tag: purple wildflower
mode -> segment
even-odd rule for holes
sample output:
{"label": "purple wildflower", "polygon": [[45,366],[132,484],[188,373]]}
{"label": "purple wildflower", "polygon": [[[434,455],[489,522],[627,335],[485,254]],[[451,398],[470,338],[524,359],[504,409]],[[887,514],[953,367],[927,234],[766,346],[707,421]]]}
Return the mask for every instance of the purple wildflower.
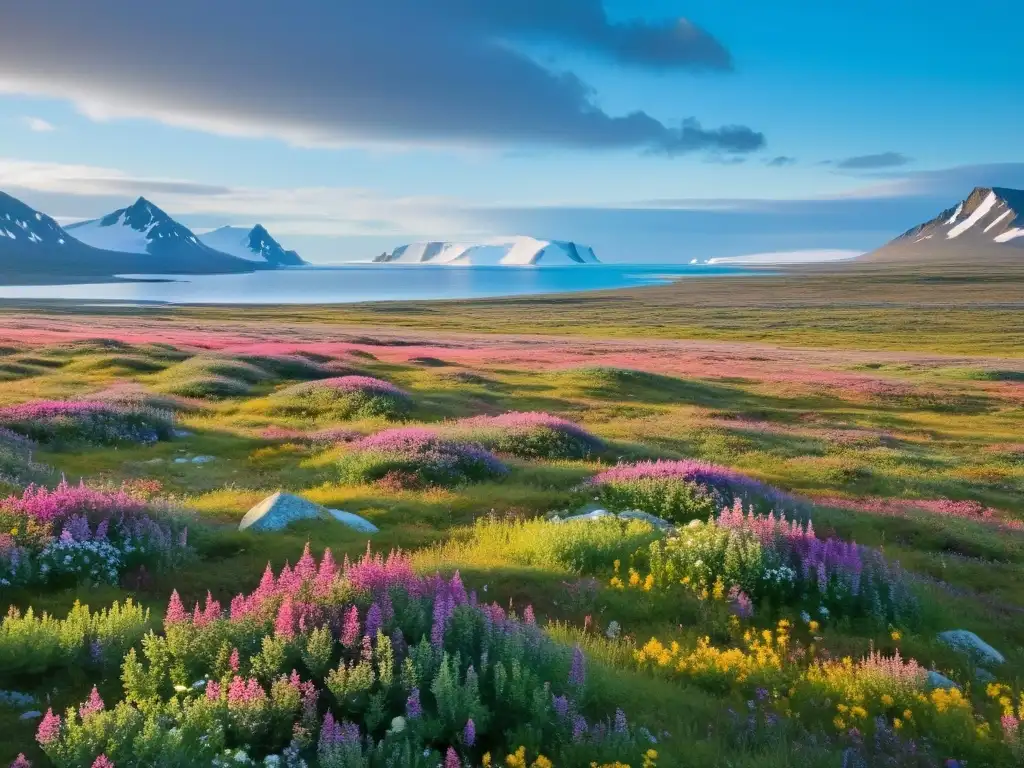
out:
{"label": "purple wildflower", "polygon": [[585,686],[585,660],[583,652],[578,644],[574,648],[568,681],[570,685],[579,688]]}
{"label": "purple wildflower", "polygon": [[463,741],[467,747],[472,747],[475,745],[476,737],[476,730],[474,722],[471,718],[466,721],[463,733]]}
{"label": "purple wildflower", "polygon": [[410,719],[419,719],[422,715],[423,712],[420,700],[420,693],[418,688],[413,688],[406,702],[406,716]]}

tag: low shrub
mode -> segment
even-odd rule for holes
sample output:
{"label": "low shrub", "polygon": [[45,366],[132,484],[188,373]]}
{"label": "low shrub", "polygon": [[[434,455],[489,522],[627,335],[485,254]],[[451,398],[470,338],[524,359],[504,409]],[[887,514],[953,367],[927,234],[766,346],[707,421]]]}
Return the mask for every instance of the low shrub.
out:
{"label": "low shrub", "polygon": [[110,608],[91,614],[88,606],[76,601],[66,618],[59,619],[46,613],[37,614],[30,608],[23,613],[12,607],[0,622],[0,679],[6,683],[32,675],[38,675],[58,669],[85,668],[97,665],[119,665],[128,649],[136,645],[150,628],[150,614],[128,598],[124,604],[115,602]]}
{"label": "low shrub", "polygon": [[620,465],[600,473],[587,483],[587,488],[597,492],[600,501],[614,511],[639,510],[679,523],[707,517],[723,507],[731,507],[738,501],[766,512],[775,509],[792,509],[798,506],[796,500],[781,491],[729,468],[702,461],[688,459],[676,461],[662,460]]}
{"label": "low shrub", "polygon": [[170,438],[173,434],[174,416],[171,412],[140,406],[98,401],[34,401],[0,408],[0,426],[28,437],[38,442],[57,445],[82,443],[98,445],[110,445],[120,443],[136,443],[147,444]]}
{"label": "low shrub", "polygon": [[278,379],[311,380],[335,377],[343,372],[336,366],[299,354],[281,354],[277,355],[243,354],[236,357],[239,361],[253,365],[272,374]]}
{"label": "low shrub", "polygon": [[150,508],[146,502],[127,488],[112,490],[90,488],[84,485],[72,486],[63,481],[55,490],[30,485],[23,493],[0,500],[0,580],[1,585],[40,583],[50,585],[117,583],[121,572],[143,566],[150,569],[172,566],[187,554],[187,529]]}
{"label": "low shrub", "polygon": [[59,768],[92,764],[102,756],[120,767],[153,765],[308,764],[323,766],[409,766],[525,765],[525,755],[538,756],[534,765],[603,765],[634,758],[644,753],[624,715],[600,691],[588,689],[585,657],[578,646],[573,652],[545,637],[528,608],[522,620],[495,605],[479,605],[458,577],[416,577],[406,556],[370,557],[339,568],[328,551],[318,564],[307,549],[302,558],[276,575],[269,566],[256,592],[235,597],[226,613],[211,597],[188,613],[175,592],[167,609],[164,634],[148,634],[140,651],[129,649],[122,667],[124,699],[108,707],[95,689],[85,703],[60,715],[47,711],[36,738],[49,760]]}
{"label": "low shrub", "polygon": [[504,464],[479,444],[446,438],[434,431],[423,428],[404,428],[387,430],[358,440],[340,460],[339,467],[342,481],[354,483],[367,483],[389,478],[405,478],[405,484],[411,486],[450,486],[502,477],[509,471]]}
{"label": "low shrub", "polygon": [[481,444],[492,450],[525,458],[583,459],[603,449],[604,445],[601,440],[573,422],[543,412],[511,412],[497,416],[482,416],[461,420],[455,424],[455,432]]}
{"label": "low shrub", "polygon": [[730,592],[737,601],[778,608],[784,606],[802,611],[809,621],[866,621],[874,626],[907,625],[916,620],[917,602],[899,565],[888,563],[878,550],[833,538],[821,539],[816,536],[812,524],[786,520],[785,516],[744,514],[739,503],[706,522],[694,521],[679,531],[678,535],[650,546],[650,577],[652,586],[667,588],[683,582],[699,592],[716,591],[720,597]]}
{"label": "low shrub", "polygon": [[33,456],[36,446],[34,442],[20,435],[0,426],[0,485],[7,485],[19,488],[34,482],[40,482],[46,479],[53,471],[48,467],[33,460]]}
{"label": "low shrub", "polygon": [[273,413],[308,418],[331,418],[335,419],[374,418],[396,419],[408,412],[412,402],[408,393],[391,383],[383,380],[365,376],[343,376],[291,386],[276,393],[271,397]]}

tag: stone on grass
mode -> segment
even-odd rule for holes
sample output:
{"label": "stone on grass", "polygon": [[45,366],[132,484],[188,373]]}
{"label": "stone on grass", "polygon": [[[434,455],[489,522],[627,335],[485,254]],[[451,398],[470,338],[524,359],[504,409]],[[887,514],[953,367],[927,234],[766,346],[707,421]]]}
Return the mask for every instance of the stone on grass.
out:
{"label": "stone on grass", "polygon": [[944,675],[936,671],[932,670],[927,673],[926,686],[926,690],[945,689],[959,689],[959,685]]}
{"label": "stone on grass", "polygon": [[215,460],[215,457],[207,455],[202,455],[193,457],[190,461],[194,464],[202,464],[211,462]]}
{"label": "stone on grass", "polygon": [[239,524],[239,530],[266,531],[280,531],[286,528],[292,523],[300,520],[317,519],[328,519],[328,513],[323,507],[299,496],[279,491],[261,502],[249,510]]}
{"label": "stone on grass", "polygon": [[955,650],[962,652],[977,663],[996,664],[1001,664],[1005,662],[1005,658],[1001,653],[985,642],[975,633],[965,630],[951,630],[938,634],[939,640]]}
{"label": "stone on grass", "polygon": [[24,721],[33,720],[43,717],[43,712],[36,710],[31,710],[23,713],[19,716],[19,720]]}
{"label": "stone on grass", "polygon": [[352,529],[360,532],[373,534],[379,532],[379,528],[361,516],[341,510],[333,509],[327,510],[335,520]]}

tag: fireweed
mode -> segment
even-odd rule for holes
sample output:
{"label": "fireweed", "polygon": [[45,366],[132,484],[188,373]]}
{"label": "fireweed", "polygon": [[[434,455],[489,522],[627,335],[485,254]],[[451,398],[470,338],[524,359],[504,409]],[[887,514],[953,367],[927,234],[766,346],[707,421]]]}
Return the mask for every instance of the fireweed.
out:
{"label": "fireweed", "polygon": [[398,419],[409,410],[412,401],[408,393],[389,382],[368,376],[349,375],[295,385],[275,393],[270,399],[272,413],[309,418],[377,418]]}
{"label": "fireweed", "polygon": [[172,412],[126,404],[92,401],[36,401],[0,408],[0,426],[28,437],[40,443],[55,444],[77,444],[110,445],[120,443],[136,443],[147,444],[169,439],[173,433],[174,416]]}
{"label": "fireweed", "polygon": [[596,492],[601,502],[616,511],[636,509],[659,516],[669,521],[680,522],[705,518],[725,506],[732,506],[737,500],[765,511],[772,509],[793,509],[797,502],[787,494],[732,469],[702,461],[688,459],[676,461],[662,460],[620,465],[600,473],[587,482],[586,488]]}
{"label": "fireweed", "polygon": [[210,764],[243,751],[239,763],[270,756],[293,766],[299,758],[323,766],[477,766],[523,750],[566,766],[615,763],[643,753],[624,714],[595,719],[591,707],[602,704],[587,687],[586,661],[578,647],[573,652],[547,638],[526,610],[523,620],[495,605],[483,605],[465,589],[459,577],[417,576],[408,557],[400,552],[338,564],[327,550],[318,563],[307,549],[297,563],[276,574],[268,567],[256,591],[236,596],[226,610],[210,596],[189,611],[174,592],[166,613],[164,634],[149,634],[138,649],[128,650],[122,669],[125,699],[109,707],[95,696],[61,715],[49,711],[40,724],[36,739],[53,764],[62,768],[90,764],[102,753],[119,766]]}
{"label": "fireweed", "polygon": [[339,467],[342,479],[347,482],[371,482],[398,476],[406,486],[449,486],[501,477],[509,472],[504,464],[479,444],[445,438],[433,430],[422,428],[403,428],[384,431],[357,441],[340,460]]}
{"label": "fireweed", "polygon": [[0,500],[0,572],[0,584],[43,583],[52,585],[116,583],[121,572],[142,566],[152,569],[173,565],[188,554],[187,531],[163,513],[153,509],[127,486],[116,489],[95,489],[82,484],[75,486],[64,481],[54,489],[30,486],[22,493]]}
{"label": "fireweed", "polygon": [[878,550],[833,538],[821,539],[814,534],[813,524],[787,520],[785,516],[745,514],[739,502],[705,522],[694,521],[667,540],[652,543],[649,556],[651,584],[664,589],[683,582],[699,592],[714,589],[730,593],[737,602],[801,609],[821,623],[830,620],[863,620],[875,625],[905,625],[915,620],[917,603],[898,564],[890,564]]}
{"label": "fireweed", "polygon": [[453,427],[454,433],[481,444],[492,450],[525,458],[552,458],[575,459],[586,458],[603,449],[604,445],[601,440],[573,422],[542,412],[512,412],[496,416],[483,416],[460,420]]}

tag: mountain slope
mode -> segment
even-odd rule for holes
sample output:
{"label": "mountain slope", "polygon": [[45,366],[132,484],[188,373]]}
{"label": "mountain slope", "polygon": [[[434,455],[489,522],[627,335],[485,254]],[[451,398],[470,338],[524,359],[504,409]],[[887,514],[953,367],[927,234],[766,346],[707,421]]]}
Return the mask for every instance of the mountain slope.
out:
{"label": "mountain slope", "polygon": [[269,233],[261,224],[249,229],[226,226],[198,236],[202,243],[220,252],[252,262],[277,266],[301,266],[306,264],[295,251],[285,250]]}
{"label": "mountain slope", "polygon": [[421,263],[468,266],[492,265],[509,266],[550,266],[595,263],[600,263],[591,248],[571,242],[541,240],[523,235],[508,239],[496,239],[467,243],[445,242],[440,241],[415,243],[398,247],[390,254],[383,254],[374,261],[381,263]]}
{"label": "mountain slope", "polygon": [[936,217],[909,230],[880,249],[862,258],[869,261],[1001,262],[1024,262],[1024,191],[999,187],[977,187],[960,203],[942,212]]}
{"label": "mountain slope", "polygon": [[97,249],[150,256],[144,263],[146,271],[156,273],[220,273],[252,271],[261,267],[249,260],[220,252],[202,243],[197,236],[148,200],[141,196],[135,203],[101,218],[69,225],[65,230],[79,242]]}

